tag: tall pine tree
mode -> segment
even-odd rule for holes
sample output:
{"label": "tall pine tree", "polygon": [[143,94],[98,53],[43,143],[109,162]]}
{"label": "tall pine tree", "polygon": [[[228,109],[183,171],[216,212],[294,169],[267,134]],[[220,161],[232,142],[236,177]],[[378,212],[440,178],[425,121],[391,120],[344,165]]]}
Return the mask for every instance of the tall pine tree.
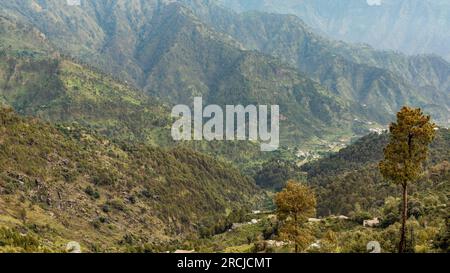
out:
{"label": "tall pine tree", "polygon": [[435,124],[430,121],[430,116],[425,116],[420,109],[414,109],[407,107],[403,107],[397,114],[397,122],[390,125],[390,142],[384,150],[384,158],[379,165],[380,170],[384,178],[396,184],[401,186],[403,199],[402,208],[402,222],[399,249],[400,253],[404,252],[406,243],[406,237],[405,239],[406,230],[408,191],[408,185],[417,181],[423,172],[423,165],[427,158],[428,152],[428,147],[434,138],[435,134]]}

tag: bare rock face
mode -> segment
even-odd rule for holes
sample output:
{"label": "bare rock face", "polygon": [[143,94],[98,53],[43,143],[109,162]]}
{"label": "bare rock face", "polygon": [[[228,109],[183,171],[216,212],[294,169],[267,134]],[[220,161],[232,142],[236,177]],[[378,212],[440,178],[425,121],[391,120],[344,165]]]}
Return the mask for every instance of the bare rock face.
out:
{"label": "bare rock face", "polygon": [[79,243],[75,241],[72,241],[68,243],[66,247],[66,252],[69,253],[82,253],[80,244]]}
{"label": "bare rock face", "polygon": [[370,241],[367,245],[367,251],[370,253],[381,253],[381,247],[379,242],[375,241]]}

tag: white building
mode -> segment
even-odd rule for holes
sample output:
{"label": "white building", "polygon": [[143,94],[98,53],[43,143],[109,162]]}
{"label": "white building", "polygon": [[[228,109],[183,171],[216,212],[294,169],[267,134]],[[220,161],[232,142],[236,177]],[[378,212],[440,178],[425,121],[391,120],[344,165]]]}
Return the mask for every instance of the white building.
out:
{"label": "white building", "polygon": [[366,227],[373,227],[379,224],[380,222],[378,218],[375,218],[371,220],[364,220],[363,222],[363,226]]}

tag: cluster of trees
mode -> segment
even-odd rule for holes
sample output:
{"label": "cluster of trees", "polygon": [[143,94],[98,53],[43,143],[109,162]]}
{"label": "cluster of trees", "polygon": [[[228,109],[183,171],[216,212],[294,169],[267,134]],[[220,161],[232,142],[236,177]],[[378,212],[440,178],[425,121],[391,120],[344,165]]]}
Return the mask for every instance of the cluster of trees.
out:
{"label": "cluster of trees", "polygon": [[251,210],[244,208],[240,208],[238,209],[234,209],[230,214],[225,217],[220,217],[217,219],[211,218],[199,225],[198,231],[201,238],[207,238],[219,234],[223,233],[231,229],[234,223],[242,223],[251,220],[249,214]]}
{"label": "cluster of trees", "polygon": [[[328,157],[302,166],[302,170],[308,172],[308,184],[313,187],[317,195],[318,203],[317,211],[320,216],[333,214],[337,215],[342,214],[347,215],[355,211],[356,203],[364,210],[379,209],[386,197],[398,195],[401,188],[392,183],[388,183],[388,180],[384,178],[378,167],[378,162],[384,158],[383,149],[389,142],[389,134],[373,134],[364,137],[341,151]],[[447,166],[450,161],[450,155],[448,147],[450,146],[450,130],[441,128],[436,133],[434,140],[429,146],[428,159],[423,162],[426,171],[418,179],[419,183],[409,185],[410,192],[414,194],[426,191],[438,192],[442,190],[442,181],[448,181],[448,175]]]}
{"label": "cluster of trees", "polygon": [[[397,115],[397,121],[391,124],[389,137],[372,135],[362,139],[355,144],[324,160],[312,163],[303,168],[309,172],[309,181],[318,197],[320,213],[326,215],[333,213],[348,213],[357,224],[361,225],[363,220],[370,219],[377,215],[381,220],[381,230],[375,231],[370,235],[364,230],[341,230],[340,235],[348,242],[339,246],[343,251],[365,251],[360,241],[353,238],[356,233],[364,234],[364,238],[378,238],[387,251],[410,252],[431,250],[430,242],[434,241],[434,249],[445,251],[448,246],[448,218],[445,211],[448,196],[440,194],[447,192],[449,186],[445,181],[449,174],[448,161],[433,166],[428,163],[429,148],[436,135],[436,126],[430,121],[430,117],[423,114],[421,110],[404,107]],[[307,250],[313,240],[310,226],[306,225],[306,218],[315,215],[316,203],[313,191],[303,184],[290,181],[282,191],[275,196],[278,217],[281,222],[279,237],[295,244],[295,252]],[[439,145],[434,142],[431,148],[450,146],[445,141],[449,132],[445,130],[440,133]],[[446,218],[446,225],[439,234],[435,234],[434,229],[427,227],[431,223],[436,226],[441,225],[439,221]],[[329,245],[336,245],[336,236],[323,232],[322,236]],[[400,230],[400,236],[394,236],[394,230]],[[412,199],[407,192],[412,189],[414,193]],[[388,196],[401,195],[399,199]],[[377,160],[381,161],[377,169]],[[422,240],[416,243],[416,237]],[[379,153],[384,145],[384,152]],[[439,158],[444,158],[440,153]],[[395,188],[398,184],[400,189]]]}
{"label": "cluster of trees", "polygon": [[277,159],[273,159],[263,164],[261,170],[256,174],[255,179],[257,185],[263,188],[271,189],[276,191],[280,191],[282,189],[286,186],[286,181],[293,179],[298,180],[301,176],[300,170],[297,166],[295,162],[291,160]]}

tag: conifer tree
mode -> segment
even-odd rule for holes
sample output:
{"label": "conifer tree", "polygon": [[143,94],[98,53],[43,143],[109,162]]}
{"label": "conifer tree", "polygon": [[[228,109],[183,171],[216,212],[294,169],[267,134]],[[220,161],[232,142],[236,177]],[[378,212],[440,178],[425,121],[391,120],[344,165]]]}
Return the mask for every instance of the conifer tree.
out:
{"label": "conifer tree", "polygon": [[405,235],[406,233],[407,207],[408,197],[408,185],[417,181],[423,172],[423,165],[427,158],[428,151],[428,147],[434,138],[435,134],[435,125],[430,120],[430,116],[425,116],[420,108],[414,109],[407,107],[403,107],[397,114],[397,121],[391,124],[389,129],[390,135],[390,141],[384,150],[384,158],[379,165],[380,170],[384,178],[402,187],[402,213],[401,217],[402,221],[399,248],[400,253],[404,252],[406,243]]}
{"label": "conifer tree", "polygon": [[295,252],[306,249],[309,245],[313,238],[307,228],[305,228],[304,224],[307,220],[307,218],[315,215],[316,201],[314,194],[308,187],[300,183],[291,180],[287,184],[285,188],[275,196],[275,201],[277,208],[277,214],[278,218],[283,224],[280,230],[280,235],[287,241],[295,242]]}

